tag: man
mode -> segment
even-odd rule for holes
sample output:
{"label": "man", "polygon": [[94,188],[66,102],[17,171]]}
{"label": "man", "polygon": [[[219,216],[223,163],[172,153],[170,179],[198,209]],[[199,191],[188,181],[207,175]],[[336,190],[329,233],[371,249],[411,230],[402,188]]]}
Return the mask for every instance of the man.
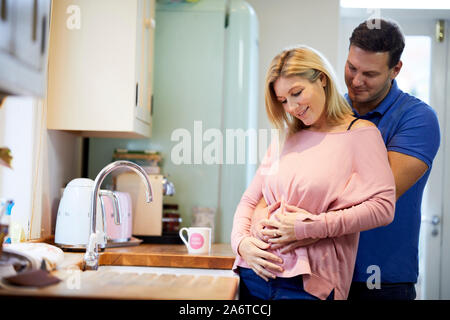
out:
{"label": "man", "polygon": [[[388,151],[389,162],[395,178],[397,202],[394,221],[390,225],[367,231],[361,233],[354,275],[349,299],[412,299],[416,298],[415,285],[418,275],[418,246],[421,215],[421,204],[423,191],[431,170],[433,160],[437,152],[440,142],[439,124],[435,112],[422,101],[401,91],[397,86],[395,79],[402,67],[400,59],[404,46],[404,38],[399,28],[395,23],[380,19],[379,28],[373,28],[372,21],[363,22],[354,30],[350,39],[350,47],[345,69],[345,80],[348,90],[347,98],[357,117],[369,120],[376,124],[382,135]],[[379,271],[381,278],[381,288],[370,289],[367,282],[371,282],[370,277]]]}
{"label": "man", "polygon": [[[362,22],[352,33],[348,57],[345,68],[345,79],[348,90],[346,97],[353,109],[356,117],[372,121],[377,126],[381,133],[387,148],[389,162],[395,179],[397,200],[394,221],[388,226],[361,232],[353,280],[348,299],[394,299],[407,300],[416,298],[415,285],[418,275],[418,246],[421,215],[421,203],[424,188],[440,143],[440,134],[437,116],[433,109],[420,100],[401,91],[398,87],[395,79],[401,70],[402,64],[400,59],[405,43],[403,34],[395,23],[380,19],[376,24],[371,21]],[[268,248],[269,244],[260,240],[264,236],[270,235],[261,228],[270,225],[267,219],[259,220],[278,205],[267,207],[262,199],[255,210],[254,219],[259,222],[252,231],[259,239],[251,238],[250,249],[265,269],[263,275],[268,276],[272,258],[264,255],[263,251]],[[314,243],[315,239],[305,239],[287,244],[283,249],[285,251]],[[373,282],[380,279],[380,286]]]}

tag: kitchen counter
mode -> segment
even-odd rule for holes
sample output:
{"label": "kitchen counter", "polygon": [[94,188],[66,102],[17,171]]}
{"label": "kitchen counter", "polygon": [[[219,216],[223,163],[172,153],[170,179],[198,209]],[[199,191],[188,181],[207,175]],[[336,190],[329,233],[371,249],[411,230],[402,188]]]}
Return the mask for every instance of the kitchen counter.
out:
{"label": "kitchen counter", "polygon": [[165,267],[200,268],[211,269],[231,269],[233,265],[235,257],[229,244],[213,244],[211,250],[210,254],[204,255],[198,255],[188,254],[187,249],[185,245],[178,245],[170,244],[166,245],[156,244],[143,244],[134,247],[112,248],[105,249],[104,253],[100,255],[99,264],[103,265],[144,266]]}
{"label": "kitchen counter", "polygon": [[[179,299],[208,300],[229,300],[235,298],[239,279],[231,270],[234,260],[234,255],[229,244],[212,244],[211,254],[199,255],[188,254],[185,245],[142,244],[134,247],[108,248],[100,252],[99,265],[99,270],[82,272],[81,268],[84,252],[75,253],[65,252],[63,263],[52,274],[61,279],[61,283],[43,288],[22,288],[3,285],[4,289],[0,289],[0,295],[53,297],[62,298],[126,299],[160,299],[175,300]],[[128,269],[125,266],[137,266]]]}

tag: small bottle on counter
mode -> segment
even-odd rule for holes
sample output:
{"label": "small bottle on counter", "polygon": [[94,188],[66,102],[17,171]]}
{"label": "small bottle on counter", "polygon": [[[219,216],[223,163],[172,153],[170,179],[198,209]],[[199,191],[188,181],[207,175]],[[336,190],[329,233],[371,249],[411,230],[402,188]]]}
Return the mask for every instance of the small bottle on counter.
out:
{"label": "small bottle on counter", "polygon": [[8,238],[11,216],[11,210],[14,205],[14,201],[12,200],[6,200],[0,199],[0,247],[4,243],[9,243],[11,242],[9,236]]}
{"label": "small bottle on counter", "polygon": [[180,229],[180,225],[182,221],[182,219],[178,211],[178,205],[176,204],[163,204],[163,216],[162,220],[163,224],[163,233],[178,233]]}

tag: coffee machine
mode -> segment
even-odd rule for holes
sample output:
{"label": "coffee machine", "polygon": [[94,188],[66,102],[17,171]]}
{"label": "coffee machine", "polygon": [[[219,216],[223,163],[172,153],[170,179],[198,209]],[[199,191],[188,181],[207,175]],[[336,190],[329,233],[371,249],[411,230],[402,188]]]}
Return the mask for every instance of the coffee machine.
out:
{"label": "coffee machine", "polygon": [[[173,183],[169,182],[166,177],[160,174],[152,174],[148,175],[152,187],[153,195],[153,201],[149,203],[145,202],[145,187],[142,183],[139,176],[131,172],[124,172],[115,177],[115,189],[118,191],[125,191],[129,193],[131,197],[133,215],[132,222],[132,234],[138,238],[143,240],[144,243],[174,243],[172,239],[167,239],[167,236],[163,234],[163,197],[172,195],[176,192]],[[178,236],[175,243],[180,243]]]}

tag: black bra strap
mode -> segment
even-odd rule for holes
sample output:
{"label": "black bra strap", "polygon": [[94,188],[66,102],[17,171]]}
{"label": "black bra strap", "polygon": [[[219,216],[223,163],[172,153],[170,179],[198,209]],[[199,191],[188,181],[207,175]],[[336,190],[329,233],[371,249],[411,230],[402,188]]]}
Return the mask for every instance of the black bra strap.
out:
{"label": "black bra strap", "polygon": [[347,129],[347,131],[350,130],[350,129],[352,126],[359,118],[355,118],[349,125]]}

